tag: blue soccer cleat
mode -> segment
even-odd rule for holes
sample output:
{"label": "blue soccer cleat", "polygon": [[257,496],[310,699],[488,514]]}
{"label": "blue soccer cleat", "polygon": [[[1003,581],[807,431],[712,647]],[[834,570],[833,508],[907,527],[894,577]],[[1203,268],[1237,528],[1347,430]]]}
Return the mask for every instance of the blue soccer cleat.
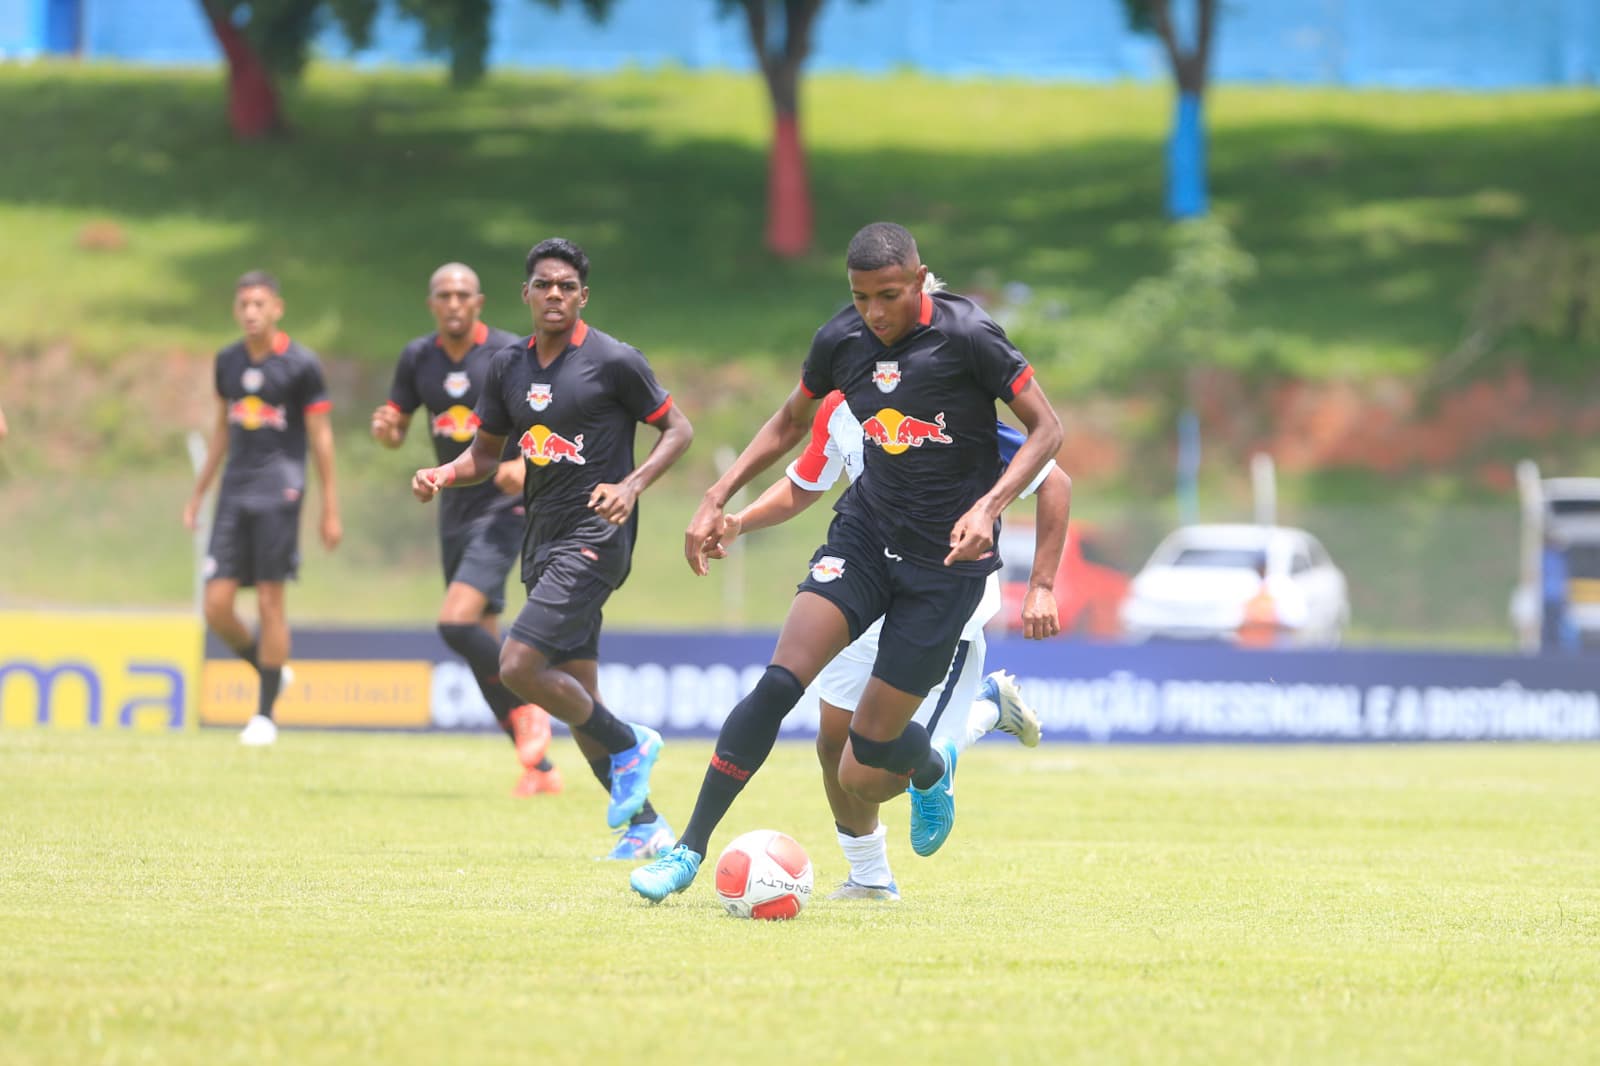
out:
{"label": "blue soccer cleat", "polygon": [[628,826],[623,829],[617,843],[606,858],[614,860],[643,861],[653,859],[672,847],[676,837],[665,818],[659,815],[652,821]]}
{"label": "blue soccer cleat", "polygon": [[630,877],[630,884],[634,891],[654,903],[658,903],[671,894],[684,892],[694,881],[704,857],[679,843],[647,865],[634,870]]}
{"label": "blue soccer cleat", "polygon": [[608,825],[615,829],[625,824],[642,809],[648,797],[650,775],[662,749],[662,739],[657,732],[647,727],[634,724],[632,728],[637,742],[635,746],[611,757],[611,793],[607,815]]}
{"label": "blue soccer cleat", "polygon": [[953,782],[958,756],[955,744],[950,739],[942,739],[934,745],[945,761],[945,772],[933,786],[925,790],[907,785],[911,808],[910,836],[913,849],[919,856],[930,856],[942,846],[952,830],[955,817]]}
{"label": "blue soccer cleat", "polygon": [[1015,677],[1003,671],[994,671],[985,677],[978,692],[978,698],[993,702],[999,708],[999,717],[995,728],[1014,736],[1026,747],[1037,747],[1041,738],[1041,724],[1036,712],[1024,701]]}

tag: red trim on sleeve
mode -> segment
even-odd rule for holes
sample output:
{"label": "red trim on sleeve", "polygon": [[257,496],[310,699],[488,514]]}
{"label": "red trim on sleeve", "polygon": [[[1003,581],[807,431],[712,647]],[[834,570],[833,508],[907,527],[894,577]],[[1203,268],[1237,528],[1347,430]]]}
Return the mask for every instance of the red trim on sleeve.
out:
{"label": "red trim on sleeve", "polygon": [[275,355],[282,355],[286,353],[291,343],[291,338],[286,332],[279,331],[275,333],[272,341],[271,350]]}
{"label": "red trim on sleeve", "polygon": [[1014,399],[1023,389],[1034,376],[1034,369],[1030,364],[1012,381],[1010,396]]}
{"label": "red trim on sleeve", "polygon": [[816,395],[809,390],[802,379],[799,383],[799,387],[806,397],[814,400],[818,398]]}
{"label": "red trim on sleeve", "polygon": [[651,425],[658,419],[665,415],[673,406],[673,400],[670,394],[661,405],[642,420],[646,423]]}
{"label": "red trim on sleeve", "polygon": [[311,414],[325,413],[331,410],[332,406],[331,400],[324,399],[324,400],[313,402],[305,407],[304,413]]}
{"label": "red trim on sleeve", "polygon": [[385,406],[390,408],[401,414],[406,414],[401,407],[391,399],[392,400],[387,400]]}
{"label": "red trim on sleeve", "polygon": [[829,424],[833,414],[845,397],[841,390],[832,390],[824,399],[814,417],[810,436],[805,449],[793,464],[793,473],[809,484],[815,484],[825,471],[828,460],[826,449],[830,436]]}
{"label": "red trim on sleeve", "polygon": [[489,336],[489,327],[480,320],[475,323],[471,336],[471,340],[474,345],[481,345],[486,342]]}
{"label": "red trim on sleeve", "polygon": [[923,326],[927,326],[931,324],[933,316],[934,304],[930,296],[926,291],[921,294],[921,301],[919,311],[919,324]]}

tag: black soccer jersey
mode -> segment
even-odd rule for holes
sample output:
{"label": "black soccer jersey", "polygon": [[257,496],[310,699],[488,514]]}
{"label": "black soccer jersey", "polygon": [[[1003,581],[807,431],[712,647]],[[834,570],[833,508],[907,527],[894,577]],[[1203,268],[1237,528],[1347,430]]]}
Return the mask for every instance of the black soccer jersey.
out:
{"label": "black soccer jersey", "polygon": [[[428,411],[428,428],[439,466],[450,462],[469,446],[480,424],[476,409],[493,357],[499,350],[518,343],[517,335],[476,322],[472,338],[473,345],[459,363],[452,360],[439,344],[436,333],[413,339],[400,354],[387,403],[407,416],[422,407]],[[499,491],[491,480],[440,493],[439,523],[443,530],[453,530],[491,509],[515,507],[515,499]],[[504,459],[516,457],[515,441],[508,441]]]}
{"label": "black soccer jersey", "polygon": [[[923,295],[918,324],[894,345],[886,348],[866,326],[853,306],[843,309],[817,332],[802,371],[802,387],[815,398],[839,388],[863,429],[864,473],[836,503],[834,510],[865,519],[880,533],[887,547],[910,561],[943,568],[953,524],[996,482],[1000,472],[995,400],[1012,398],[1031,380],[1032,369],[999,327],[972,301],[944,292]],[[984,575],[1001,565],[997,553],[985,559],[954,563],[949,571]]]}
{"label": "black soccer jersey", "polygon": [[634,468],[635,429],[639,422],[655,423],[673,404],[640,351],[580,321],[567,348],[546,367],[540,366],[532,336],[495,354],[477,410],[483,431],[512,439],[525,459],[524,501],[529,512],[522,573],[527,581],[542,548],[560,540],[622,550],[620,569],[614,575],[617,584],[624,578],[638,520],[637,506],[625,526],[613,526],[587,506],[593,489],[600,484],[621,482]]}
{"label": "black soccer jersey", "polygon": [[247,503],[280,503],[299,499],[304,492],[307,443],[305,414],[331,409],[320,364],[312,352],[279,331],[267,357],[254,363],[242,339],[219,351],[215,361],[215,391],[227,404],[229,451],[219,490],[222,497]]}

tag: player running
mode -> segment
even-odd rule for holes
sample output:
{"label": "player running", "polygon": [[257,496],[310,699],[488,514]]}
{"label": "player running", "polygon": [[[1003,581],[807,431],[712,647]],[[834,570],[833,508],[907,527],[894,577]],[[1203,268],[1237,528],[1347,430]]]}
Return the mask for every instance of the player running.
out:
{"label": "player running", "polygon": [[[273,745],[278,735],[272,711],[281,687],[291,641],[285,606],[285,583],[297,574],[300,507],[305,487],[305,463],[308,439],[322,488],[321,541],[331,551],[343,538],[334,477],[333,438],[328,413],[331,407],[320,365],[314,353],[276,328],[285,309],[275,277],[262,271],[251,271],[236,282],[233,312],[244,337],[217,353],[213,378],[220,403],[206,458],[182,517],[186,528],[195,529],[205,493],[226,458],[205,564],[204,615],[211,630],[260,674],[258,709],[240,734],[240,743],[252,746]],[[260,634],[254,639],[235,609],[238,589],[256,587]]]}
{"label": "player running", "polygon": [[[803,367],[800,384],[709,491],[686,530],[685,555],[695,573],[703,575],[725,528],[724,506],[731,495],[804,438],[820,399],[839,388],[867,438],[863,473],[834,505],[838,514],[795,597],[766,673],[725,720],[689,824],[673,849],[630,875],[632,888],[654,902],[686,889],[697,875],[715,827],[771,751],[783,719],[824,666],[881,617],[883,625],[877,658],[853,716],[839,766],[839,784],[865,802],[884,802],[896,793],[883,787],[884,771],[910,783],[912,849],[929,856],[945,842],[954,824],[953,784],[958,752],[948,737],[935,746],[914,714],[949,669],[962,632],[1000,561],[994,548],[1001,511],[1035,478],[1060,447],[1063,432],[1029,365],[997,325],[972,302],[948,293],[924,293],[927,273],[910,232],[892,223],[873,223],[855,234],[845,258],[853,303],[818,330]],[[1001,473],[994,400],[1004,399],[1028,432],[1012,463]]]}
{"label": "player running", "polygon": [[[599,781],[609,790],[608,823],[621,832],[612,859],[651,857],[673,840],[672,829],[648,802],[649,778],[662,746],[656,731],[622,721],[603,705],[598,694],[598,647],[604,601],[628,576],[637,526],[636,498],[688,448],[694,432],[638,350],[590,326],[580,316],[588,298],[588,256],[571,241],[550,238],[528,252],[523,298],[532,311],[534,332],[494,355],[475,413],[480,421],[471,445],[449,463],[416,472],[412,492],[425,503],[442,488],[475,484],[495,474],[508,439],[514,441],[524,461],[523,503],[526,509],[522,573],[528,596],[499,654],[500,678],[509,689],[567,724]],[[661,433],[645,462],[634,468],[634,429],[643,421]]]}
{"label": "player running", "polygon": [[[859,800],[839,786],[838,769],[853,714],[877,657],[881,618],[826,666],[815,681],[821,701],[817,751],[839,842],[851,869],[847,879],[828,899],[899,900],[899,892],[889,862],[885,830],[878,817],[880,804]],[[1012,734],[1029,748],[1038,745],[1041,732],[1036,714],[1024,701],[1013,677],[1000,670],[984,676],[986,649],[984,627],[1002,605],[997,573],[989,574],[983,598],[963,629],[949,673],[929,692],[912,719],[927,728],[936,744],[947,737],[961,753],[993,729]],[[738,536],[785,522],[813,504],[844,475],[853,482],[862,470],[863,438],[861,426],[838,390],[829,394],[818,409],[807,448],[757,501],[725,520],[723,538],[708,556],[721,559]],[[1072,482],[1052,459],[1020,496],[1038,493],[1038,530],[1033,565],[1023,607],[1024,636],[1040,640],[1060,632],[1053,587],[1066,536]],[[1001,462],[1009,465],[1024,437],[1009,425],[998,425]]]}
{"label": "player running", "polygon": [[[524,771],[512,791],[518,797],[562,791],[563,779],[546,754],[552,734],[548,714],[536,705],[525,703],[502,684],[499,675],[500,640],[497,620],[503,608],[507,574],[520,552],[524,520],[521,502],[523,460],[510,443],[492,480],[446,495],[440,502],[438,523],[446,591],[437,626],[443,641],[467,662],[491,711],[513,743]],[[494,354],[517,341],[516,335],[487,326],[480,318],[484,298],[477,273],[462,263],[440,266],[429,280],[428,306],[438,330],[409,342],[400,355],[387,401],[373,412],[369,431],[375,440],[393,450],[403,443],[415,410],[425,407],[437,463],[448,463],[466,449],[478,426],[475,409]]]}

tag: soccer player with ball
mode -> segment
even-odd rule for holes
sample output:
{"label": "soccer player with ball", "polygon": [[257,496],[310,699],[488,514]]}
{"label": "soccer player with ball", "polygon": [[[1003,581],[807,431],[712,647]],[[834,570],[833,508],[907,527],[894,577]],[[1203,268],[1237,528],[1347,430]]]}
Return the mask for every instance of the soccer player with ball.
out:
{"label": "soccer player with ball", "polygon": [[[572,242],[557,238],[537,243],[527,256],[523,298],[533,314],[533,333],[494,354],[475,412],[479,424],[470,446],[448,464],[416,471],[411,490],[424,503],[449,486],[471,485],[496,475],[507,440],[514,440],[524,460],[523,501],[526,513],[522,573],[528,596],[499,654],[500,678],[508,688],[567,724],[596,777],[609,792],[608,823],[621,834],[612,859],[648,858],[672,840],[672,831],[649,803],[649,779],[663,742],[654,730],[624,721],[603,705],[598,692],[598,648],[604,602],[629,574],[637,526],[637,498],[689,447],[694,431],[638,350],[588,325],[580,315],[589,298],[587,254]],[[635,429],[642,422],[661,434],[643,464],[634,467]]]}
{"label": "soccer player with ball", "polygon": [[[964,629],[1000,562],[995,549],[1001,511],[1035,479],[1061,446],[1062,428],[1026,361],[992,320],[968,299],[923,289],[928,274],[909,231],[893,223],[873,223],[854,235],[845,258],[853,303],[819,329],[803,366],[800,384],[706,495],[686,531],[685,554],[692,569],[703,576],[727,529],[724,508],[731,495],[802,441],[812,426],[817,403],[837,388],[861,425],[866,444],[862,474],[836,504],[837,516],[796,595],[765,674],[725,720],[688,826],[673,849],[630,875],[633,890],[654,902],[686,889],[697,875],[715,827],[774,746],[781,723],[825,665],[880,618],[884,623],[873,669],[852,718],[837,773],[841,789],[868,803],[890,800],[909,777],[912,847],[922,856],[936,853],[953,828],[957,746],[947,737],[936,744],[914,715],[949,669]],[[1002,473],[994,402],[1005,400],[1026,430],[1026,438]]]}
{"label": "soccer player with ball", "polygon": [[[829,899],[899,900],[878,805],[851,795],[839,784],[838,771],[854,711],[871,675],[879,650],[881,618],[823,669],[817,681],[821,703],[817,751],[841,849],[849,862],[850,875]],[[911,719],[929,730],[936,744],[948,738],[960,754],[988,732],[998,729],[1017,737],[1027,747],[1037,746],[1041,734],[1037,717],[1023,700],[1014,678],[1000,670],[984,675],[986,644],[984,626],[999,610],[1002,598],[997,573],[990,573],[982,599],[964,627],[948,675],[931,690]],[[853,482],[862,470],[864,439],[860,424],[838,390],[829,394],[818,409],[806,450],[756,502],[725,519],[724,535],[708,557],[723,558],[738,536],[782,523],[815,503],[843,474]],[[1060,632],[1053,585],[1066,538],[1071,492],[1070,478],[1051,459],[1020,497],[1038,493],[1038,529],[1033,563],[1023,607],[1024,636],[1040,640]],[[997,428],[1002,464],[1009,464],[1023,440],[1022,434],[1002,422]],[[938,283],[930,273],[926,289],[937,292]]]}

